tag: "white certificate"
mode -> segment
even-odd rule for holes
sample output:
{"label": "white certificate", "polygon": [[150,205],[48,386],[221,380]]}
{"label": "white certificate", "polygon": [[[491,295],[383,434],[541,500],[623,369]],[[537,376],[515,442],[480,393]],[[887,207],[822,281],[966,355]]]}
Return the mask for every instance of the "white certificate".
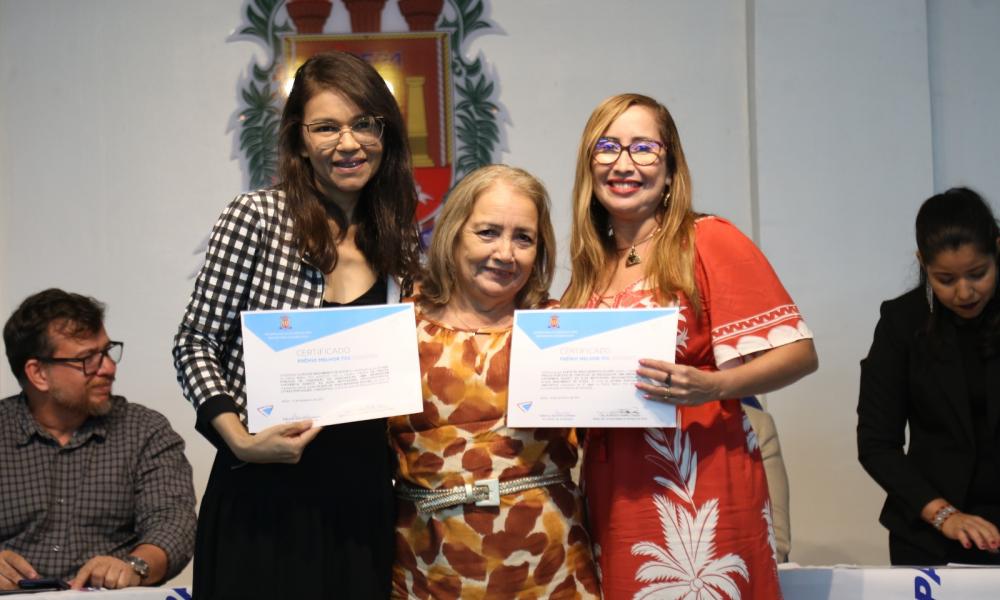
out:
{"label": "white certificate", "polygon": [[315,425],[326,425],[422,412],[422,400],[414,310],[411,303],[389,305],[290,310],[246,311],[242,313],[243,338],[249,432],[255,433],[272,425],[311,418]]}
{"label": "white certificate", "polygon": [[676,427],[676,409],[672,404],[648,399],[635,387],[640,357],[674,362],[678,316],[676,308],[648,308],[644,309],[566,309],[515,311],[512,338],[507,424],[512,427]]}

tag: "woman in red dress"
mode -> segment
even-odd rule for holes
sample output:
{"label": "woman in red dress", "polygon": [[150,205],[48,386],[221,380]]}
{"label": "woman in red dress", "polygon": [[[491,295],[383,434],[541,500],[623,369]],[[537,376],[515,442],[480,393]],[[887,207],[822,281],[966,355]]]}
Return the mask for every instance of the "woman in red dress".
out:
{"label": "woman in red dress", "polygon": [[605,598],[780,598],[769,498],[760,450],[738,398],[773,391],[795,381],[818,367],[812,337],[798,310],[760,250],[733,225],[719,217],[698,215],[692,209],[690,176],[674,121],[665,107],[646,95],[622,94],[605,100],[590,117],[581,140],[575,181],[572,247],[573,277],[563,299],[563,306],[619,308],[669,305],[679,307],[676,362],[650,359],[640,360],[638,388],[649,397],[677,405],[678,428],[589,430],[583,478],[593,539]]}

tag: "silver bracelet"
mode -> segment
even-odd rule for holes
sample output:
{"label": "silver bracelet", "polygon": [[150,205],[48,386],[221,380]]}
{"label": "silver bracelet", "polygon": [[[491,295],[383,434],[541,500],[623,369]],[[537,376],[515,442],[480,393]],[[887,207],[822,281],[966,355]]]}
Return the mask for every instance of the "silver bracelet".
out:
{"label": "silver bracelet", "polygon": [[945,521],[951,516],[957,513],[958,511],[954,506],[947,504],[938,510],[935,514],[932,520],[932,524],[937,530],[941,530]]}

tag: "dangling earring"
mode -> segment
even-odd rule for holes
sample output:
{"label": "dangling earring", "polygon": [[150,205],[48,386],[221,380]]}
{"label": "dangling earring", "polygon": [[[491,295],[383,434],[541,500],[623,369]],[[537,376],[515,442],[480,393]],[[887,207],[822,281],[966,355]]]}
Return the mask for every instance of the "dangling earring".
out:
{"label": "dangling earring", "polygon": [[934,309],[934,296],[932,287],[928,279],[925,283],[925,289],[926,297],[929,307],[930,312],[933,313]]}
{"label": "dangling earring", "polygon": [[671,193],[670,192],[669,188],[670,187],[666,188],[665,193],[663,197],[663,205],[665,209],[669,206],[669,201]]}

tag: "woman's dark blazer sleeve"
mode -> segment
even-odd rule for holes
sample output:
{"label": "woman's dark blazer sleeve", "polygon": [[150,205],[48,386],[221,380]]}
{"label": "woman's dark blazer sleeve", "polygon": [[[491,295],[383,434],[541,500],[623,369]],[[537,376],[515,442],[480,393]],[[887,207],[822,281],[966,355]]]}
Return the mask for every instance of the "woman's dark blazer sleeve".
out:
{"label": "woman's dark blazer sleeve", "polygon": [[861,363],[861,372],[857,435],[859,459],[864,468],[889,496],[883,515],[883,523],[888,511],[908,522],[919,521],[922,508],[933,499],[942,495],[924,474],[930,465],[923,464],[919,456],[914,456],[912,444],[909,457],[904,452],[906,423],[915,416],[911,413],[918,404],[910,392],[921,382],[914,381],[914,372],[923,369],[917,334],[927,317],[927,304],[921,304],[921,289],[883,303],[869,354]]}

